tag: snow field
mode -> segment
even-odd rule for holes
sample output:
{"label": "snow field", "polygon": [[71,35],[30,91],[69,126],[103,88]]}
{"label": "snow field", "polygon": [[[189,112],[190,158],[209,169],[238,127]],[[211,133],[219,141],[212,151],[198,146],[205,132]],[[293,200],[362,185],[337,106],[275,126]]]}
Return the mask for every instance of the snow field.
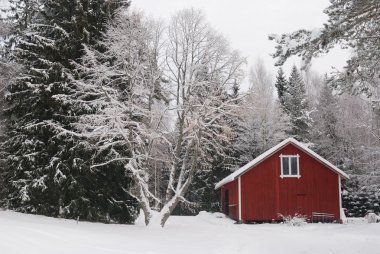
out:
{"label": "snow field", "polygon": [[349,253],[380,253],[380,224],[355,223],[346,225],[334,224],[310,224],[300,227],[292,227],[282,224],[240,225],[218,213],[213,214],[202,212],[197,216],[189,217],[171,216],[165,228],[146,228],[141,218],[133,225],[114,225],[97,223],[79,222],[72,220],[57,219],[40,216],[23,214],[7,211],[0,211],[0,254],[88,254],[109,254],[113,253],[144,254],[222,254],[245,253],[270,254],[268,253],[294,254],[301,253],[306,254]]}

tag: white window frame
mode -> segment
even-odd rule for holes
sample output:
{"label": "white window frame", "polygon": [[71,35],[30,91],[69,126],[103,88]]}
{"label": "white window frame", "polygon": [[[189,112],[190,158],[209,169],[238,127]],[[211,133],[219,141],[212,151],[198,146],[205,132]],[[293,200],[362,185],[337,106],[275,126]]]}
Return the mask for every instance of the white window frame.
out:
{"label": "white window frame", "polygon": [[[283,178],[299,178],[301,177],[300,173],[299,158],[300,157],[297,153],[297,155],[284,155],[282,154],[278,157],[280,157],[281,169],[281,173],[280,177]],[[289,165],[289,175],[284,175],[283,172],[283,158],[286,157],[290,159],[288,161]],[[297,175],[291,175],[292,170],[291,167],[291,158],[297,158]]]}

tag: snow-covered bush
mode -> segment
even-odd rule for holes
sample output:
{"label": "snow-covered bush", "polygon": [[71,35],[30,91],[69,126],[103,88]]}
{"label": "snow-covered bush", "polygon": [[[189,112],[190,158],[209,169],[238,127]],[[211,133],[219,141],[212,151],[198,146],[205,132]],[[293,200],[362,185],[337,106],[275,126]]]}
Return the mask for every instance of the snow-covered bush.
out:
{"label": "snow-covered bush", "polygon": [[279,214],[279,217],[284,221],[282,222],[289,226],[303,226],[307,224],[307,217],[303,215],[299,214],[295,214],[294,216],[290,215],[285,215]]}
{"label": "snow-covered bush", "polygon": [[377,221],[377,217],[375,213],[371,212],[370,212],[366,214],[365,219],[367,222],[368,223],[376,223]]}

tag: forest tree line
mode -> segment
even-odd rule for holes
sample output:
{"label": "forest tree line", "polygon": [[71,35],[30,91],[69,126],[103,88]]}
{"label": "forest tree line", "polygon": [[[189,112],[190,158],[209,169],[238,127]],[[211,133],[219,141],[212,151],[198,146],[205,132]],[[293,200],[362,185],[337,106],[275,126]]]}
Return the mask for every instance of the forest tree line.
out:
{"label": "forest tree line", "polygon": [[[164,225],[170,214],[194,214],[202,210],[219,211],[219,195],[213,186],[222,178],[289,136],[296,138],[351,175],[344,188],[344,206],[350,216],[362,216],[369,208],[379,213],[380,113],[376,99],[379,91],[375,83],[371,83],[371,91],[355,87],[356,94],[343,91],[351,81],[342,82],[344,77],[324,76],[294,66],[287,76],[281,68],[274,77],[259,60],[249,69],[249,90],[241,90],[248,62],[238,51],[233,49],[226,38],[210,26],[203,12],[195,9],[184,9],[173,15],[168,22],[148,18],[141,12],[132,11],[128,1],[116,0],[10,0],[10,8],[6,11],[0,27],[1,44],[0,79],[2,90],[1,109],[1,161],[0,190],[1,206],[16,211],[66,218],[113,223],[133,223],[141,209],[147,225]],[[276,57],[281,57],[282,40],[273,36],[278,42]]]}

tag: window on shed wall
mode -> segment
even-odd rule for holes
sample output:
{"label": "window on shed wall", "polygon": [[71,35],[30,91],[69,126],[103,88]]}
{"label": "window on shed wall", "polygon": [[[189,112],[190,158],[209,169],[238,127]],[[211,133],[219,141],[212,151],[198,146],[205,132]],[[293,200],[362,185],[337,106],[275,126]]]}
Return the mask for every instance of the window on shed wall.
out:
{"label": "window on shed wall", "polygon": [[300,177],[299,162],[299,155],[280,155],[281,165],[281,177]]}

